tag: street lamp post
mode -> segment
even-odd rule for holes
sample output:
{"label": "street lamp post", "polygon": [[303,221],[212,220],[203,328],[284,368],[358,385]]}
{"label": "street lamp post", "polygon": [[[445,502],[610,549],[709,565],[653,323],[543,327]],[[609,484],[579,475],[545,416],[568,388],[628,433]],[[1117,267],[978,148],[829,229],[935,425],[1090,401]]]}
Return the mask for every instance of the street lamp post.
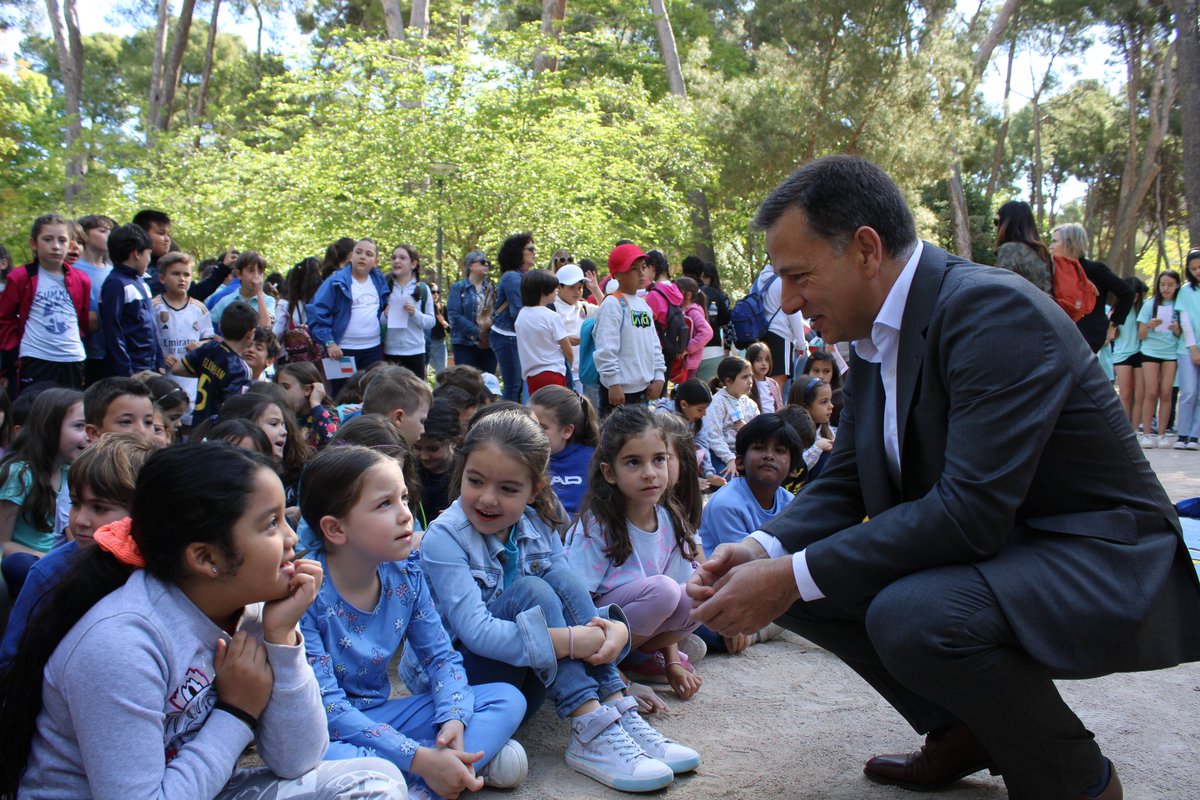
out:
{"label": "street lamp post", "polygon": [[442,217],[444,205],[444,180],[457,172],[459,168],[458,164],[450,162],[430,162],[427,168],[428,174],[435,179],[438,192],[436,255],[437,273],[437,281],[439,286],[444,288],[443,269],[443,222]]}

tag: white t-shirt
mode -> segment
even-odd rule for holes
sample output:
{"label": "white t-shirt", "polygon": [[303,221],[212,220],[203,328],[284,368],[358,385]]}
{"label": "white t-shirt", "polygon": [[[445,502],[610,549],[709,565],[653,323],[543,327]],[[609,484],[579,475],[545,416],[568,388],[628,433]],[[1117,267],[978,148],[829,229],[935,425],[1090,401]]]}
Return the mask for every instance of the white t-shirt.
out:
{"label": "white t-shirt", "polygon": [[44,270],[37,270],[37,289],[31,305],[20,345],[19,356],[59,363],[82,362],[86,355],[80,334],[78,316],[73,302],[65,286],[65,276],[61,274],[51,274]]}
{"label": "white t-shirt", "polygon": [[156,330],[164,356],[180,357],[187,352],[189,345],[204,339],[211,339],[214,334],[210,315],[204,304],[192,298],[188,298],[184,306],[178,309],[170,305],[163,295],[156,295],[152,301]]}
{"label": "white t-shirt", "polygon": [[[592,311],[596,307],[582,300],[573,306],[556,298],[555,303],[555,309],[562,319],[567,336],[576,338],[580,336],[583,320],[589,317]],[[572,345],[573,353],[573,369],[577,376],[580,361],[579,344]]]}
{"label": "white t-shirt", "polygon": [[380,322],[378,318],[379,294],[369,277],[361,281],[352,276],[350,281],[352,292],[352,304],[349,323],[338,345],[344,349],[360,350],[373,348],[380,344]]}
{"label": "white t-shirt", "polygon": [[559,342],[567,336],[562,318],[555,310],[542,306],[525,306],[518,314],[515,329],[523,378],[545,372],[553,372],[566,375],[565,358]]}

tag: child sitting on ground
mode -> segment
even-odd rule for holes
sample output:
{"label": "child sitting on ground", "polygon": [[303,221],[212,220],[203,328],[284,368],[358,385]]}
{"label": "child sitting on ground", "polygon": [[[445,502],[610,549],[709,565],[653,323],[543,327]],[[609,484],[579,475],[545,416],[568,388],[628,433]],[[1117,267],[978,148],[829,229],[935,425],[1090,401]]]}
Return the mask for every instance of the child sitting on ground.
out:
{"label": "child sitting on ground", "polygon": [[[806,410],[799,406],[787,405],[778,413],[797,435],[801,448],[801,454],[816,442],[816,430],[811,417]],[[793,462],[792,471],[783,484],[783,488],[795,496],[808,480],[808,469],[802,457]]]}
{"label": "child sitting on ground", "polygon": [[95,441],[106,433],[140,433],[152,437],[154,426],[154,407],[151,398],[151,391],[147,384],[133,378],[108,377],[94,383],[83,393],[83,403],[86,435],[89,441]]}
{"label": "child sitting on ground", "polygon": [[793,386],[789,394],[789,404],[802,407],[810,416],[814,424],[817,437],[813,445],[805,450],[802,456],[808,470],[808,479],[813,480],[818,477],[833,448],[836,429],[830,424],[833,412],[832,390],[830,384],[821,379],[813,377],[801,377]]}
{"label": "child sitting on ground", "polygon": [[725,485],[726,480],[715,471],[703,424],[706,413],[712,401],[712,394],[708,386],[698,379],[692,378],[675,387],[671,398],[660,399],[655,406],[655,412],[674,415],[682,420],[691,436],[695,451],[699,475],[709,490]]}
{"label": "child sitting on ground", "polygon": [[714,469],[728,479],[738,476],[735,458],[734,448],[737,432],[760,412],[749,395],[754,385],[751,364],[738,356],[730,356],[721,361],[717,369],[717,376],[709,385],[713,392],[712,401],[705,413],[703,424],[704,435],[712,457]]}
{"label": "child sitting on ground", "polygon": [[[441,797],[457,797],[461,792],[489,786],[510,788],[522,782],[527,772],[526,752],[511,738],[525,713],[525,700],[517,689],[505,682],[470,686],[460,659],[439,619],[417,559],[411,559],[413,530],[406,486],[396,460],[366,447],[348,445],[330,448],[315,457],[304,469],[300,507],[306,522],[321,537],[313,558],[326,572],[326,578],[300,622],[307,658],[316,675],[328,719],[330,743],[326,759],[383,756],[406,773],[411,797],[427,797],[414,789],[427,787]],[[425,671],[433,691],[390,700],[389,665],[403,643]]]}
{"label": "child sitting on ground", "polygon": [[571,519],[577,516],[581,502],[588,488],[589,463],[598,440],[598,429],[595,412],[589,400],[564,387],[547,385],[530,396],[529,405],[550,442],[551,454],[549,469],[552,488]]}
{"label": "child sitting on ground", "polygon": [[300,435],[314,449],[323,448],[337,431],[340,423],[336,415],[325,406],[325,386],[317,366],[311,362],[295,362],[282,365],[276,370],[275,381],[287,394],[289,399],[289,410],[295,414]]}
{"label": "child sitting on ground", "polygon": [[428,384],[406,368],[388,365],[378,368],[378,375],[372,376],[364,388],[362,414],[379,414],[390,420],[397,428],[410,448],[421,437],[432,400],[432,393]]}
{"label": "child sitting on ground", "polygon": [[83,408],[83,393],[73,389],[53,388],[40,393],[29,419],[0,463],[0,567],[11,598],[18,596],[28,573],[35,563],[57,543],[56,522],[60,491],[67,483],[67,475],[70,465],[88,444]]}
{"label": "child sitting on ground", "polygon": [[78,552],[93,546],[93,535],[99,528],[129,516],[137,476],[143,464],[156,447],[152,439],[140,434],[108,434],[86,449],[71,466],[68,477],[71,506],[68,529],[71,540],[51,550],[32,567],[10,613],[0,649],[0,666],[15,656],[28,620],[45,594],[61,581],[63,575]]}
{"label": "child sitting on ground", "polygon": [[619,605],[629,621],[632,646],[657,655],[647,664],[638,664],[637,674],[660,679],[665,676],[677,696],[687,700],[700,688],[701,677],[684,667],[678,644],[699,626],[690,618],[691,602],[683,587],[694,571],[699,552],[693,536],[694,531],[669,488],[670,442],[653,414],[643,407],[617,407],[603,423],[580,519],[569,529],[566,541],[567,559],[598,603]]}
{"label": "child sitting on ground", "polygon": [[561,719],[570,719],[567,765],[603,784],[624,791],[653,791],[671,784],[675,772],[693,770],[700,764],[699,754],[664,737],[637,714],[637,701],[627,696],[615,663],[628,652],[629,629],[618,606],[596,609],[585,584],[564,557],[547,471],[549,444],[544,433],[526,412],[504,409],[476,418],[457,454],[454,481],[461,495],[431,527],[423,542],[421,564],[448,631],[459,644],[468,676],[475,684],[502,679],[523,689],[531,715],[549,693]]}
{"label": "child sitting on ground", "polygon": [[778,384],[770,376],[773,370],[773,363],[769,346],[761,342],[755,342],[746,349],[746,359],[751,363],[754,380],[754,387],[749,394],[761,413],[769,413],[777,411],[784,405]]}
{"label": "child sitting on ground", "polygon": [[447,400],[435,397],[425,420],[423,433],[411,447],[421,485],[420,502],[412,505],[418,509],[422,530],[427,530],[430,523],[438,517],[450,504],[449,489],[454,450],[462,440],[463,434],[458,415]]}

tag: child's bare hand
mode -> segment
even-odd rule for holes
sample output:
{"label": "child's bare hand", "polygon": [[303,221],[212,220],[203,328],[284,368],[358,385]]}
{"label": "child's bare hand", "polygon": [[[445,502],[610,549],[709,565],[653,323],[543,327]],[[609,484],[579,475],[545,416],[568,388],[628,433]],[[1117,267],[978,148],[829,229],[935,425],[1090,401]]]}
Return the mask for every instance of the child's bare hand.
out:
{"label": "child's bare hand", "polygon": [[722,473],[723,476],[728,479],[732,479],[738,477],[738,470],[735,461],[732,460],[727,463],[725,468]]}
{"label": "child's bare hand", "polygon": [[214,682],[219,700],[244,711],[258,719],[268,703],[273,685],[273,671],[267,659],[266,648],[258,640],[239,629],[228,643],[223,639],[218,640],[214,658],[215,677]]}
{"label": "child's bare hand", "polygon": [[816,441],[817,448],[823,452],[827,452],[831,451],[833,444],[829,439],[821,438]]}
{"label": "child's bare hand", "polygon": [[296,645],[297,641],[296,628],[300,619],[314,600],[323,579],[323,570],[318,561],[302,559],[293,562],[287,595],[282,598],[266,603],[263,610],[264,639],[273,644]]}
{"label": "child's bare hand", "polygon": [[593,665],[600,665],[614,662],[620,655],[629,639],[629,631],[625,624],[616,620],[608,620],[595,616],[586,627],[597,627],[603,631],[604,637],[602,644],[593,655],[584,660]]}
{"label": "child's bare hand", "polygon": [[464,738],[465,730],[461,720],[453,719],[443,723],[436,739],[436,746],[439,748],[464,751]]}
{"label": "child's bare hand", "polygon": [[707,483],[710,488],[719,488],[727,484],[727,482],[725,478],[714,473],[707,478]]}
{"label": "child's bare hand", "polygon": [[643,684],[637,683],[630,683],[626,690],[627,694],[637,700],[639,713],[644,714],[660,713],[664,715],[670,715],[669,708],[653,689]]}
{"label": "child's bare hand", "polygon": [[673,691],[682,700],[686,700],[692,697],[699,689],[702,683],[702,679],[699,674],[688,672],[681,664],[670,664],[666,671],[667,677]]}
{"label": "child's bare hand", "polygon": [[478,791],[484,787],[483,779],[476,775],[473,765],[483,757],[483,752],[468,753],[460,750],[419,747],[411,763],[412,771],[419,775],[438,796],[453,800],[465,790]]}
{"label": "child's bare hand", "polygon": [[309,399],[310,401],[310,407],[314,408],[321,405],[326,396],[325,388],[323,383],[316,383],[310,384],[311,390]]}

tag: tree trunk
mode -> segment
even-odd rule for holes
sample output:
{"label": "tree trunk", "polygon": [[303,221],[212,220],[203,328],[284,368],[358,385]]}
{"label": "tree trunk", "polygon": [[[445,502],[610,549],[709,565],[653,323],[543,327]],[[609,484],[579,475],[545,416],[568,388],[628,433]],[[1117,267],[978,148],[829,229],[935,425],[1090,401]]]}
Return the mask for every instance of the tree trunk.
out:
{"label": "tree trunk", "polygon": [[380,0],[385,18],[386,29],[388,38],[394,40],[403,39],[405,35],[403,17],[398,0]]}
{"label": "tree trunk", "polygon": [[1177,34],[1177,66],[1183,151],[1183,180],[1187,214],[1187,225],[1191,246],[1200,246],[1200,18],[1200,4],[1195,0],[1173,0],[1171,7],[1174,12]]}
{"label": "tree trunk", "polygon": [[1042,158],[1041,133],[1040,92],[1036,92],[1031,100],[1033,127],[1033,155],[1030,168],[1031,198],[1034,202],[1037,223],[1039,230],[1043,227],[1044,219],[1043,172],[1044,167]]}
{"label": "tree trunk", "polygon": [[72,207],[83,198],[83,178],[87,171],[86,154],[76,151],[82,147],[80,140],[82,133],[81,104],[84,55],[75,0],[65,0],[61,15],[57,0],[46,0],[46,6],[51,25],[62,81],[64,85],[66,120],[66,146],[68,153],[65,172],[66,180],[64,198],[68,207]]}
{"label": "tree trunk", "polygon": [[[1137,162],[1136,169],[1123,174],[1112,239],[1106,261],[1111,266],[1116,265],[1125,276],[1131,273],[1135,260],[1134,255],[1139,214],[1148,193],[1161,167],[1159,156],[1169,125],[1169,118],[1177,96],[1177,91],[1172,64],[1176,51],[1176,41],[1172,41],[1164,57],[1154,56],[1155,69],[1147,113],[1149,128],[1141,157]],[[1140,72],[1140,66],[1135,68],[1131,63],[1130,70]],[[1133,143],[1134,153],[1136,158],[1136,138]]]}
{"label": "tree trunk", "polygon": [[[553,39],[556,43],[561,40],[561,34],[567,6],[567,0],[542,0],[541,33],[546,37]],[[558,70],[557,57],[548,55],[540,49],[534,59],[534,71],[536,75],[546,71],[553,72]]]}
{"label": "tree trunk", "polygon": [[667,75],[668,89],[672,95],[681,96],[686,96],[686,91],[672,27],[665,5],[664,0],[649,0],[652,11]]}
{"label": "tree trunk", "polygon": [[156,119],[158,129],[164,132],[169,129],[177,89],[182,67],[182,62],[186,51],[195,4],[195,0],[183,0],[179,18],[175,28],[168,60],[163,77],[162,104]]}
{"label": "tree trunk", "polygon": [[202,120],[205,112],[208,90],[212,71],[218,26],[218,18],[221,0],[213,0],[213,7],[206,47],[205,60],[202,73],[196,112],[195,116],[197,120]]}
{"label": "tree trunk", "polygon": [[973,67],[974,82],[978,83],[989,63],[993,52],[1003,37],[1008,26],[1020,6],[1021,0],[1006,0],[1004,5],[997,14],[985,39],[976,55]]}
{"label": "tree trunk", "polygon": [[410,28],[416,31],[418,37],[423,39],[427,37],[430,23],[429,12],[429,4],[428,0],[413,0],[412,5],[410,21]]}
{"label": "tree trunk", "polygon": [[153,57],[148,111],[146,123],[146,137],[149,142],[153,132],[158,129],[158,118],[162,107],[163,85],[163,76],[169,17],[169,0],[158,0],[156,25],[153,46]]}
{"label": "tree trunk", "polygon": [[961,175],[961,158],[956,150],[952,168],[952,174],[948,181],[948,191],[952,213],[954,241],[956,254],[963,258],[972,259],[972,244],[968,210]]}
{"label": "tree trunk", "polygon": [[1014,36],[1009,48],[1006,73],[1006,80],[1003,98],[1003,113],[1001,126],[998,132],[985,196],[987,207],[991,209],[998,186],[999,172],[1003,164],[1007,134],[1011,123],[1010,108],[1010,100],[1013,68],[1016,45],[1016,37]]}

